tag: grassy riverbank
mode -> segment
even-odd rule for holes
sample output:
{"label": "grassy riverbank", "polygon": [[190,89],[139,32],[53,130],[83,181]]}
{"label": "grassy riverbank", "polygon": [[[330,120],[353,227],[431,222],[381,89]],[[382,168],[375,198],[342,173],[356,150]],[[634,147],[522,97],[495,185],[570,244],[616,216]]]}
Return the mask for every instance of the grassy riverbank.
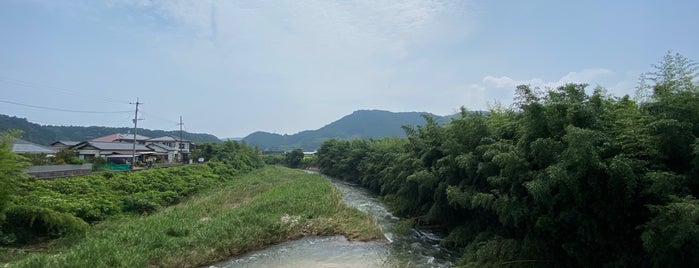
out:
{"label": "grassy riverbank", "polygon": [[343,204],[340,192],[327,180],[319,176],[280,167],[269,166],[237,177],[218,189],[203,192],[178,205],[166,208],[148,216],[135,216],[107,220],[91,227],[84,239],[74,242],[55,243],[44,252],[32,253],[20,261],[10,264],[25,267],[125,267],[164,266],[190,267],[204,265],[268,245],[307,235],[321,235],[342,234],[351,239],[366,240],[382,238],[382,233],[369,216]]}

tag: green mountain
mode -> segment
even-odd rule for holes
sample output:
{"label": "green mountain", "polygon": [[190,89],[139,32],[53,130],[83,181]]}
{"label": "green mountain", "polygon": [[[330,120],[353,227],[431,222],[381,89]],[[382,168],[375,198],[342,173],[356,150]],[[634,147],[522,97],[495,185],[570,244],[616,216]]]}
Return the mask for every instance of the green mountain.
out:
{"label": "green mountain", "polygon": [[[342,139],[365,138],[402,137],[406,136],[401,126],[416,126],[424,124],[423,112],[393,112],[378,110],[359,110],[317,130],[310,130],[304,131],[291,135],[283,135],[259,131],[246,136],[243,140],[250,145],[257,146],[264,151],[287,151],[296,148],[300,148],[306,151],[313,151],[317,149],[324,140],[333,138]],[[445,117],[428,114],[434,117],[439,121],[446,122],[449,117]]]}
{"label": "green mountain", "polygon": [[[23,131],[22,139],[39,144],[47,145],[58,140],[84,141],[116,133],[129,133],[133,131],[133,128],[120,127],[122,128],[113,127],[91,126],[87,127],[81,126],[59,126],[41,125],[27,121],[25,118],[21,118],[10,116],[0,114],[0,131],[11,129],[18,129]],[[216,136],[209,134],[183,132],[183,138],[197,142],[221,142]],[[168,135],[176,137],[179,137],[179,131],[171,131],[139,129],[137,134],[154,138]]]}

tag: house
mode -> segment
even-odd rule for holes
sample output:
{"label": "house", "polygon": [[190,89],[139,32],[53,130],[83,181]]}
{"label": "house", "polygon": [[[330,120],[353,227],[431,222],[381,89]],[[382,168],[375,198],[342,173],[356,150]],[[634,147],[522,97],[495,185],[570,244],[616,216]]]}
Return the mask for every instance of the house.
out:
{"label": "house", "polygon": [[[75,150],[79,158],[90,162],[97,157],[106,158],[109,162],[122,163],[131,162],[134,152],[134,134],[116,134],[109,135],[84,142],[58,141],[51,144],[56,148],[70,148]],[[135,135],[136,139],[135,151],[135,155],[138,161],[151,163],[158,162],[170,163],[175,162],[184,162],[189,160],[189,154],[194,144],[188,140],[176,138],[172,136],[165,136],[156,138],[152,138],[140,135]]]}
{"label": "house", "polygon": [[[118,142],[117,142],[84,141],[70,148],[76,150],[79,158],[87,161],[91,161],[97,157],[102,157],[108,160],[116,160],[121,159],[130,162],[134,152],[134,143]],[[155,151],[143,144],[135,144],[135,154],[138,161],[145,161],[152,157],[164,156],[163,154]]]}
{"label": "house", "polygon": [[79,141],[71,141],[63,140],[59,140],[50,144],[51,147],[56,149],[58,150],[62,150],[76,145],[80,143]]}
{"label": "house", "polygon": [[33,143],[20,139],[16,139],[12,147],[12,152],[19,154],[55,154],[58,150],[48,147]]}
{"label": "house", "polygon": [[169,153],[173,154],[171,158],[169,158],[169,162],[176,161],[178,162],[183,161],[187,161],[189,158],[189,154],[194,144],[189,140],[181,139],[171,136],[164,136],[162,137],[154,138],[146,140],[146,143],[151,144],[155,144],[160,145],[169,150]]}
{"label": "house", "polygon": [[[134,135],[132,134],[127,134],[115,133],[117,134],[113,134],[93,139],[92,141],[98,142],[121,143],[133,143],[134,141]],[[149,137],[140,135],[136,135],[136,143],[139,144],[145,144],[147,140],[152,139]]]}
{"label": "house", "polygon": [[157,143],[150,143],[145,146],[156,152],[156,161],[159,162],[164,162],[171,163],[177,161],[178,153],[178,149],[165,145]]}

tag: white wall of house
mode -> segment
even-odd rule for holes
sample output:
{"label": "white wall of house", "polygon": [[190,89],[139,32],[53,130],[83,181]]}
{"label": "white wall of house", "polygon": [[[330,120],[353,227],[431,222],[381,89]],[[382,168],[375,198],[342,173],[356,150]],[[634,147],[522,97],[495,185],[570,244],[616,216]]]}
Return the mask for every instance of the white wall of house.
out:
{"label": "white wall of house", "polygon": [[182,152],[189,153],[190,147],[191,142],[177,142],[175,148],[178,148],[178,150],[182,150]]}
{"label": "white wall of house", "polygon": [[93,150],[79,150],[78,153],[79,158],[83,160],[88,160],[95,157],[100,157],[100,151],[95,149]]}

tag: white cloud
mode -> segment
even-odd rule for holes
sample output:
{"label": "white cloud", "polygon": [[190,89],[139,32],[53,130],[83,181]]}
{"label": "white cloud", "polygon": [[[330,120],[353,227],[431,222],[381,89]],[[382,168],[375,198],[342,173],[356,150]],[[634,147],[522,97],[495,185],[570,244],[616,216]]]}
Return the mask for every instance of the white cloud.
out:
{"label": "white cloud", "polygon": [[519,85],[526,84],[536,86],[546,84],[548,84],[539,78],[535,78],[526,80],[515,80],[507,76],[497,77],[491,76],[487,76],[482,79],[483,84],[491,86],[497,88],[514,88]]}
{"label": "white cloud", "polygon": [[586,69],[579,72],[570,72],[566,75],[561,78],[556,84],[556,86],[563,85],[567,83],[590,83],[594,82],[599,81],[615,74],[616,73],[608,69],[600,68],[594,69]]}
{"label": "white cloud", "polygon": [[[423,53],[421,49],[435,44],[456,42],[466,37],[473,27],[470,6],[459,0],[409,0],[405,1],[371,0],[348,1],[334,0],[267,1],[246,1],[242,2],[181,0],[165,1],[114,0],[115,5],[151,16],[157,16],[152,33],[155,52],[188,76],[202,81],[202,91],[217,92],[219,99],[230,99],[235,110],[250,110],[245,107],[257,103],[283,111],[284,118],[303,118],[308,116],[307,112],[296,107],[314,102],[313,107],[330,113],[349,112],[356,109],[372,108],[398,110],[430,110],[423,104],[434,88],[413,86],[411,78],[405,79],[403,75],[414,70],[393,64]],[[283,129],[308,129],[307,123],[290,120],[261,120]],[[421,80],[435,80],[431,74],[420,72]],[[199,109],[214,112],[215,103]]]}
{"label": "white cloud", "polygon": [[614,72],[608,69],[600,68],[594,69],[587,69],[577,72],[570,72],[556,81],[546,81],[541,78],[535,78],[520,80],[516,80],[506,76],[499,77],[489,76],[484,77],[482,82],[487,85],[499,88],[507,87],[513,89],[517,86],[522,84],[543,88],[555,88],[570,83],[587,83],[593,85],[615,74]]}
{"label": "white cloud", "polygon": [[[214,40],[221,50],[239,49],[236,44],[247,42],[258,44],[265,42],[291,43],[298,46],[302,43],[305,48],[335,52],[342,49],[345,53],[366,56],[388,54],[399,58],[410,54],[411,44],[433,38],[436,29],[442,29],[441,25],[451,18],[467,16],[465,11],[466,7],[462,1],[446,0],[427,1],[423,0],[395,1],[382,1],[368,0],[347,2],[343,1],[312,0],[294,1],[256,1],[228,2],[209,0],[113,0],[110,5],[137,9],[154,14],[173,24],[176,29],[191,31],[205,42]],[[458,32],[462,34],[469,32],[470,25],[460,25]],[[454,38],[456,31],[449,33],[442,33],[442,38]]]}
{"label": "white cloud", "polygon": [[619,76],[616,72],[603,68],[592,68],[579,71],[570,72],[555,81],[547,81],[541,78],[533,78],[517,80],[507,76],[485,76],[480,83],[470,85],[465,89],[470,92],[472,97],[477,100],[474,106],[484,110],[486,102],[498,102],[507,105],[512,103],[515,89],[518,85],[528,85],[543,89],[553,89],[568,83],[586,83],[590,85],[587,89],[592,89],[598,85],[603,86],[608,85],[607,90],[615,96],[620,96],[626,94],[633,94],[633,83],[628,75]]}

